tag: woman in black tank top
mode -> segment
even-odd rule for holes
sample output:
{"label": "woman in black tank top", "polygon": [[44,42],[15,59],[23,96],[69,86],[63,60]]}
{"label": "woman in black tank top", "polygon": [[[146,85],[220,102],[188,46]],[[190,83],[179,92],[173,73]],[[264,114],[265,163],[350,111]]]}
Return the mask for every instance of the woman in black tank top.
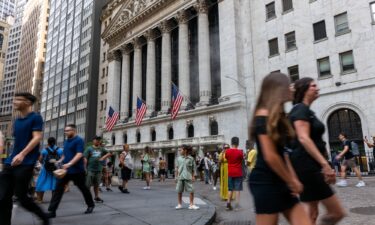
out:
{"label": "woman in black tank top", "polygon": [[251,126],[250,139],[255,140],[258,148],[257,162],[249,178],[249,187],[254,199],[256,211],[256,224],[262,224],[277,225],[279,213],[283,213],[290,224],[297,225],[312,225],[307,213],[299,202],[298,195],[302,192],[303,187],[295,174],[288,157],[285,152],[285,147],[289,140],[294,136],[294,132],[284,112],[284,103],[292,99],[292,92],[290,89],[290,80],[286,75],[279,73],[272,73],[264,78]]}
{"label": "woman in black tank top", "polygon": [[314,112],[310,109],[310,105],[319,97],[319,90],[316,84],[312,78],[305,77],[295,82],[295,86],[294,106],[289,114],[289,118],[296,131],[296,137],[292,145],[293,150],[292,159],[293,165],[297,173],[300,180],[304,186],[304,190],[300,196],[301,201],[308,205],[311,220],[316,223],[318,215],[318,205],[321,201],[327,210],[327,213],[321,217],[321,224],[336,224],[344,217],[345,213],[338,199],[329,185],[335,182],[335,174],[324,155],[327,155],[326,145],[322,137],[325,130],[324,124],[316,117]]}

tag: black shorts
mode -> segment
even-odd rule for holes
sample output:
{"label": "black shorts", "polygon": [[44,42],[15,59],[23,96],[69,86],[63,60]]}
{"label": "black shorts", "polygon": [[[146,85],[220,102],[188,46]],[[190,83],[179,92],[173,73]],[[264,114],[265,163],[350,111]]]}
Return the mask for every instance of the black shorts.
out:
{"label": "black shorts", "polygon": [[166,175],[166,170],[164,169],[160,169],[159,171],[159,175]]}
{"label": "black shorts", "polygon": [[330,186],[330,185],[325,182],[324,175],[319,171],[315,171],[317,172],[306,172],[298,173],[298,175],[299,179],[304,186],[304,188],[303,192],[300,196],[301,201],[305,202],[318,201],[331,197],[334,193]]}
{"label": "black shorts", "polygon": [[123,167],[121,170],[121,176],[122,180],[128,181],[129,179],[130,181],[131,176],[131,172],[132,170],[126,167]]}
{"label": "black shorts", "polygon": [[256,211],[256,214],[270,214],[279,213],[289,209],[295,206],[299,202],[298,198],[292,196],[290,191],[284,183],[276,184],[259,184],[249,183],[249,187],[253,197]]}

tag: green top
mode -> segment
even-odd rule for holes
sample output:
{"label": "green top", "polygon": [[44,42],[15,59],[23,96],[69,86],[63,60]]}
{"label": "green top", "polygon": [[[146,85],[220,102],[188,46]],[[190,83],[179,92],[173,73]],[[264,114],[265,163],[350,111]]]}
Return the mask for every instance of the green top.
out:
{"label": "green top", "polygon": [[178,179],[181,180],[192,180],[192,177],[196,170],[196,166],[194,158],[191,156],[185,156],[187,157],[180,155],[177,160],[178,175]]}
{"label": "green top", "polygon": [[145,154],[143,158],[143,172],[150,172],[150,158],[148,154]]}
{"label": "green top", "polygon": [[88,171],[97,172],[101,172],[105,161],[99,161],[99,159],[108,153],[108,151],[101,147],[89,146],[84,153],[85,158],[88,160],[88,164],[87,165]]}

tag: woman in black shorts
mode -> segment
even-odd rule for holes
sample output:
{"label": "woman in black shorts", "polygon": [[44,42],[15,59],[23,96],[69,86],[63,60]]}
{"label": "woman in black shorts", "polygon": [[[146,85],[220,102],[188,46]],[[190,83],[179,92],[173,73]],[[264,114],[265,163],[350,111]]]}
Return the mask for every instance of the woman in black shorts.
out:
{"label": "woman in black shorts", "polygon": [[296,138],[292,144],[293,152],[291,158],[295,169],[300,180],[304,186],[304,190],[300,197],[301,201],[307,203],[311,219],[315,223],[318,216],[318,205],[320,200],[327,209],[327,214],[321,217],[321,224],[334,225],[343,218],[345,213],[338,199],[329,185],[335,182],[335,173],[331,168],[325,156],[327,155],[326,144],[322,138],[325,128],[323,123],[317,119],[314,112],[310,109],[310,105],[319,97],[319,89],[313,79],[306,77],[295,82],[294,87],[295,88],[294,105],[289,115],[289,118],[295,128],[296,134]]}
{"label": "woman in black shorts", "polygon": [[258,148],[257,162],[255,167],[249,177],[249,187],[254,199],[256,211],[256,225],[278,225],[278,213],[282,213],[292,225],[310,225],[312,224],[307,213],[299,202],[297,195],[302,192],[303,187],[296,176],[294,172],[288,157],[284,157],[285,147],[288,141],[292,139],[294,135],[294,131],[286,117],[284,110],[284,103],[292,99],[293,94],[290,88],[290,80],[286,75],[279,73],[272,73],[264,78],[255,111],[250,132],[250,139],[255,140]]}

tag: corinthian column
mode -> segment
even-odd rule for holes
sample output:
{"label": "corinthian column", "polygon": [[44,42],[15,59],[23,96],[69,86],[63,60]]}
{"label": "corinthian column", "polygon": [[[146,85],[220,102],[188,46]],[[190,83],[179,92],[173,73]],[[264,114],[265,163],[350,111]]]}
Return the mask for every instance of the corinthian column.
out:
{"label": "corinthian column", "polygon": [[180,91],[184,94],[184,100],[182,104],[182,108],[186,107],[189,101],[190,95],[190,76],[189,53],[189,47],[188,24],[188,15],[186,11],[182,11],[178,13],[178,17],[177,17],[179,24],[179,42],[178,40],[179,46],[178,45],[179,51],[179,87]]}
{"label": "corinthian column", "polygon": [[134,56],[133,83],[133,116],[135,119],[137,107],[137,97],[141,97],[142,89],[142,57],[141,44],[139,39],[135,39],[134,42]]}
{"label": "corinthian column", "polygon": [[211,97],[211,78],[210,55],[210,51],[209,30],[208,9],[208,5],[206,0],[198,0],[198,4],[196,6],[198,13],[198,47],[199,67],[198,65],[199,71],[199,80],[200,100],[199,105],[207,105]]}
{"label": "corinthian column", "polygon": [[172,74],[171,67],[171,26],[169,22],[165,21],[160,24],[160,29],[162,33],[162,63],[161,67],[162,81],[161,80],[162,86],[162,91],[161,95],[162,101],[161,113],[167,113],[168,109],[170,108],[171,100],[171,72]]}
{"label": "corinthian column", "polygon": [[121,113],[122,119],[129,117],[129,111],[130,91],[130,54],[131,48],[128,46],[124,46],[122,49],[122,69],[121,90]]}
{"label": "corinthian column", "polygon": [[154,30],[149,30],[145,35],[147,39],[147,63],[146,78],[147,76],[146,84],[146,88],[147,110],[147,114],[149,115],[155,110],[156,88],[156,68],[155,47],[155,42],[156,34]]}
{"label": "corinthian column", "polygon": [[108,54],[108,59],[109,63],[108,68],[108,87],[107,96],[108,110],[110,105],[115,111],[119,111],[120,109],[120,104],[119,100],[120,92],[120,87],[121,65],[121,54],[117,51],[113,51]]}

